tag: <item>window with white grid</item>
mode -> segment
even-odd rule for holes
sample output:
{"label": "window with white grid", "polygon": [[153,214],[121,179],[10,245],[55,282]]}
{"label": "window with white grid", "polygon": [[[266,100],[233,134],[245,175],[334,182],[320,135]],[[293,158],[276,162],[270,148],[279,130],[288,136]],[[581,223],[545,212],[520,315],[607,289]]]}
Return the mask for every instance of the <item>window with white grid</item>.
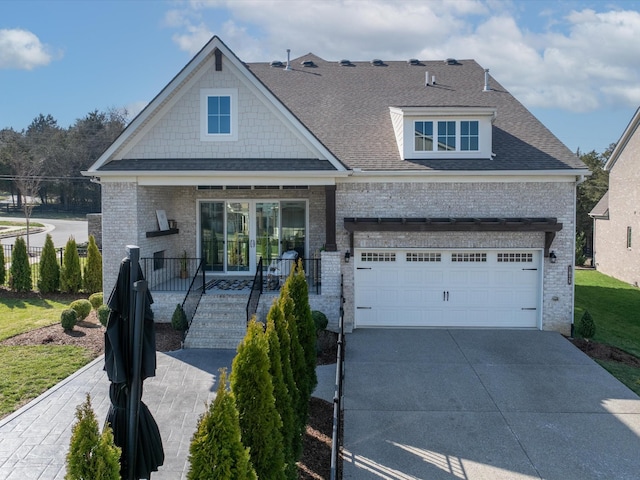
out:
{"label": "window with white grid", "polygon": [[395,252],[361,252],[361,261],[366,262],[396,262],[396,256]]}
{"label": "window with white grid", "polygon": [[497,254],[497,261],[504,263],[533,263],[533,253],[517,252],[504,252]]}
{"label": "window with white grid", "polygon": [[452,253],[451,260],[453,262],[487,262],[487,257],[486,253]]}
{"label": "window with white grid", "polygon": [[408,252],[406,255],[406,262],[441,262],[441,253],[429,252]]}

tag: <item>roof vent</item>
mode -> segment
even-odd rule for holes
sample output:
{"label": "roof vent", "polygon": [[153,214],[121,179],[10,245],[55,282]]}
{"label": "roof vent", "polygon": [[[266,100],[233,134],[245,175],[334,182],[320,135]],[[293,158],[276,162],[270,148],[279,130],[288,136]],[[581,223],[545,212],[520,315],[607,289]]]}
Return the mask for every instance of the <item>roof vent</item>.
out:
{"label": "roof vent", "polygon": [[285,64],[281,61],[275,60],[270,63],[271,68],[272,67],[283,67],[284,65]]}
{"label": "roof vent", "polygon": [[446,64],[449,65],[457,65],[459,64],[455,58],[447,58],[445,61]]}
{"label": "roof vent", "polygon": [[290,49],[287,49],[287,59],[286,66],[284,70],[287,71],[291,71],[292,69],[291,65],[290,64]]}
{"label": "roof vent", "polygon": [[484,86],[483,91],[491,91],[491,89],[489,85],[489,69],[485,69],[484,72]]}
{"label": "roof vent", "polygon": [[339,65],[342,66],[350,66],[354,65],[350,62],[351,61],[347,59],[343,59],[339,61]]}
{"label": "roof vent", "polygon": [[420,61],[418,59],[412,58],[413,59],[409,59],[408,62],[411,65],[420,65]]}
{"label": "roof vent", "polygon": [[314,62],[310,60],[304,60],[306,61],[302,61],[301,64],[302,65],[305,67],[314,67],[316,66]]}
{"label": "roof vent", "polygon": [[382,60],[378,59],[373,59],[371,62],[372,65],[375,66],[384,66],[384,64]]}

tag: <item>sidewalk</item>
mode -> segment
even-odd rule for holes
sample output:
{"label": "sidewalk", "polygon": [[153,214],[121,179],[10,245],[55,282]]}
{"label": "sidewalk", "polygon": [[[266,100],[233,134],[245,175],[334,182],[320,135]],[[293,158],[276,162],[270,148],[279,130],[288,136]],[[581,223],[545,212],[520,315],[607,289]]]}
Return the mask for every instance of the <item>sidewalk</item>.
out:
{"label": "sidewalk", "polygon": [[[87,392],[91,395],[92,405],[100,424],[104,421],[110,405],[108,394],[109,383],[104,370],[104,358],[101,356],[80,370],[17,411],[0,421],[0,480],[63,480],[65,473],[65,461],[75,417],[76,406],[83,402]],[[189,349],[166,353],[157,352],[157,376],[144,381],[143,400],[151,411],[160,428],[165,454],[165,461],[157,473],[152,474],[153,480],[170,480],[185,479],[188,468],[189,445],[198,420],[205,408],[205,404],[213,400],[217,389],[218,369],[225,366],[230,373],[235,350]],[[318,367],[319,385],[313,395],[332,402],[335,380],[335,364]]]}

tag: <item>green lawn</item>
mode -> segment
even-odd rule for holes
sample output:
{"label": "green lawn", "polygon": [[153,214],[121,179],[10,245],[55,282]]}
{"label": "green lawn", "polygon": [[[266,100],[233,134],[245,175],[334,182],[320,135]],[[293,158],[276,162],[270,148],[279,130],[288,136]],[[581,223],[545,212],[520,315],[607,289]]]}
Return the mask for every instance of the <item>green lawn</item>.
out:
{"label": "green lawn", "polygon": [[34,297],[30,298],[19,299],[11,298],[0,298],[0,341],[15,335],[37,328],[50,325],[60,321],[60,315],[62,311],[68,307],[72,300],[61,301]]}
{"label": "green lawn", "polygon": [[6,416],[70,375],[93,359],[87,350],[80,347],[70,346],[0,346],[0,418]]}
{"label": "green lawn", "polygon": [[[579,321],[585,310],[589,311],[593,318],[596,325],[596,334],[592,340],[617,347],[635,356],[640,358],[640,289],[592,270],[577,270],[575,277],[575,307],[574,320],[576,328],[576,336],[579,336]],[[640,369],[630,367],[620,366],[614,362],[598,362],[605,368],[630,388],[640,395]]]}
{"label": "green lawn", "polygon": [[[0,346],[0,418],[4,417],[32,399],[36,397],[92,360],[92,354],[84,348],[72,346]],[[0,298],[0,341],[27,331],[59,322],[61,313],[73,300],[56,300],[34,297],[25,299]]]}
{"label": "green lawn", "polygon": [[[0,221],[0,226],[10,226],[25,227],[26,229],[26,222],[24,221],[10,221],[2,220],[4,221]],[[30,222],[30,227],[44,227],[44,225],[40,223],[36,222]]]}

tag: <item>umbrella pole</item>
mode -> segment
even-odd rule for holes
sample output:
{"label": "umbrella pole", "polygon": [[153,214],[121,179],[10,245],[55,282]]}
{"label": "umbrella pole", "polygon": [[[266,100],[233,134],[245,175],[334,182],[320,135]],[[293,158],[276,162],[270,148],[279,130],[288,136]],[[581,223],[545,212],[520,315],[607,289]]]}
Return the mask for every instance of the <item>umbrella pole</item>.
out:
{"label": "umbrella pole", "polygon": [[131,380],[129,391],[127,442],[127,452],[128,480],[135,480],[135,470],[137,449],[140,397],[141,399],[141,385],[140,378],[143,322],[144,294],[146,290],[146,281],[138,282],[139,258],[139,247],[128,244],[127,249],[130,261],[129,284],[129,331],[132,344],[128,346],[132,363]]}

